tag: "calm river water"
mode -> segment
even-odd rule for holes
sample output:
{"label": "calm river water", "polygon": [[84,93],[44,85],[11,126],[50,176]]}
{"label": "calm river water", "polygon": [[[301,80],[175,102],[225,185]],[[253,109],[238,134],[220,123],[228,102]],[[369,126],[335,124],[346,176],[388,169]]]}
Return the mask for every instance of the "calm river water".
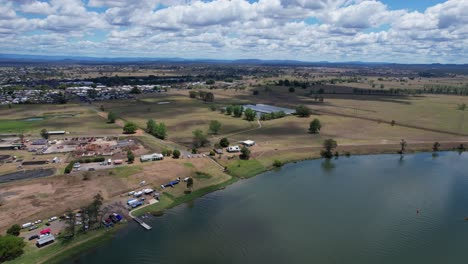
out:
{"label": "calm river water", "polygon": [[268,172],[248,180],[244,180],[217,192],[196,200],[191,205],[183,205],[168,211],[164,216],[147,220],[153,229],[147,232],[132,222],[111,241],[66,263],[115,263],[270,263],[425,263],[466,263],[468,258],[468,222],[463,219],[468,216],[468,155],[446,152],[435,158],[429,153],[406,155],[402,161],[398,155],[357,156],[330,161],[316,160],[286,165],[281,170]]}

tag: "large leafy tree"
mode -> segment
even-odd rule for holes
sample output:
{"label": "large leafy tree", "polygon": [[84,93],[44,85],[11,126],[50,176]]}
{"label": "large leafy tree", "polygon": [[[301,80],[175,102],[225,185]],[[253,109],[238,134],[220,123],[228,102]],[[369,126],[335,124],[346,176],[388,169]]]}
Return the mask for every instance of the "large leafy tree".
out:
{"label": "large leafy tree", "polygon": [[196,148],[202,147],[206,146],[209,142],[209,141],[206,134],[202,131],[202,130],[198,129],[192,132],[193,136],[193,146]]}
{"label": "large leafy tree", "polygon": [[125,124],[123,128],[123,132],[126,134],[131,134],[135,133],[138,129],[137,125],[131,122],[129,122]]}
{"label": "large leafy tree", "polygon": [[211,122],[210,120],[209,128],[210,132],[214,134],[218,134],[218,133],[221,128],[222,124],[217,120],[212,120]]}
{"label": "large leafy tree", "polygon": [[324,139],[323,146],[324,150],[322,150],[321,155],[325,158],[329,158],[333,157],[333,152],[332,154],[333,149],[337,148],[338,145],[336,141],[332,139],[326,139],[325,141]]}
{"label": "large leafy tree", "polygon": [[47,129],[42,129],[40,133],[41,137],[45,139],[48,139],[49,137],[49,135]]}
{"label": "large leafy tree", "polygon": [[320,121],[319,120],[315,118],[313,121],[311,121],[309,128],[309,132],[315,134],[319,133],[319,130],[320,132],[322,126]]}
{"label": "large leafy tree", "polygon": [[256,117],[256,112],[253,110],[249,108],[247,108],[244,113],[245,115],[246,120],[250,121],[254,121]]}
{"label": "large leafy tree", "polygon": [[23,238],[15,236],[9,235],[5,235],[7,236],[0,236],[0,263],[2,263],[6,261],[12,260],[18,257],[24,253],[23,249],[25,245]]}
{"label": "large leafy tree", "polygon": [[296,114],[300,117],[309,117],[310,115],[310,109],[307,107],[303,105],[298,105],[296,108]]}
{"label": "large leafy tree", "polygon": [[116,119],[117,119],[117,115],[113,112],[111,110],[108,114],[107,118],[109,123],[115,123]]}
{"label": "large leafy tree", "polygon": [[226,138],[222,138],[219,143],[220,146],[223,147],[228,147],[230,143],[228,139]]}

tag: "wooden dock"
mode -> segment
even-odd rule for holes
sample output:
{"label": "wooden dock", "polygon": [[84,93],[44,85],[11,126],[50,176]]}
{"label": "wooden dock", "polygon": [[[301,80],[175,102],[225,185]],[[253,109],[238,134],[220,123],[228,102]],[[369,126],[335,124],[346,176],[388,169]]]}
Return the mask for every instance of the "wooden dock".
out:
{"label": "wooden dock", "polygon": [[133,217],[133,219],[137,222],[144,228],[147,230],[151,230],[153,228],[144,222],[144,221],[137,217]]}

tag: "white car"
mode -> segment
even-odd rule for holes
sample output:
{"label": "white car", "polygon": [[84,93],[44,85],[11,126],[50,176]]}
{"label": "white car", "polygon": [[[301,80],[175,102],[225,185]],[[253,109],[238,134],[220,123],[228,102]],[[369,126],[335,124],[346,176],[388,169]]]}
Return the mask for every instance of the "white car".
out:
{"label": "white car", "polygon": [[59,218],[55,216],[52,217],[47,221],[51,222],[55,221]]}
{"label": "white car", "polygon": [[37,220],[33,223],[35,224],[39,224],[42,223],[42,220]]}

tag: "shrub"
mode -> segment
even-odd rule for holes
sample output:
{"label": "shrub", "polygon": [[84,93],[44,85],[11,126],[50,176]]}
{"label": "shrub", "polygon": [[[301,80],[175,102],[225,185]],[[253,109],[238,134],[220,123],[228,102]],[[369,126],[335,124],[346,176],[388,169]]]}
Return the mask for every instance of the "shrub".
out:
{"label": "shrub", "polygon": [[172,154],[173,156],[173,158],[178,159],[180,157],[181,153],[179,150],[175,149]]}
{"label": "shrub", "polygon": [[279,160],[274,160],[273,165],[275,167],[282,167],[283,166],[283,162],[282,162]]}
{"label": "shrub", "polygon": [[18,224],[15,224],[13,225],[5,232],[9,235],[15,236],[19,236],[21,228]]}

